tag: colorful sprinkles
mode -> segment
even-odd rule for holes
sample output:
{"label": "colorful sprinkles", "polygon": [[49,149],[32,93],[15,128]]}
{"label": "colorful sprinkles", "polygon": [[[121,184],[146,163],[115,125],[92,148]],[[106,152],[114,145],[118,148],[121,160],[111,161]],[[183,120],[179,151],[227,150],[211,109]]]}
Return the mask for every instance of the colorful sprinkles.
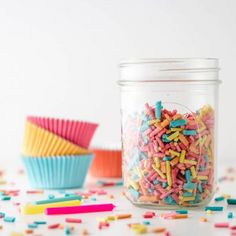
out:
{"label": "colorful sprinkles", "polygon": [[213,194],[214,188],[213,184],[214,180],[214,110],[207,104],[195,112],[189,112],[182,114],[175,110],[167,110],[159,100],[154,107],[146,103],[145,108],[141,113],[129,117],[124,125],[123,136],[124,182],[127,197],[134,203],[147,204],[151,203],[161,206],[175,205],[188,206],[196,206],[211,199]]}
{"label": "colorful sprinkles", "polygon": [[[101,186],[92,189],[80,191],[75,190],[61,191],[53,191],[53,194],[46,191],[40,191],[36,193],[34,190],[27,191],[4,190],[0,190],[6,196],[11,196],[10,200],[1,202],[0,221],[0,231],[4,233],[4,229],[8,226],[12,227],[12,232],[6,235],[20,236],[29,235],[41,236],[48,235],[53,231],[59,235],[81,235],[81,236],[97,234],[102,231],[110,230],[111,233],[113,226],[119,220],[121,227],[128,227],[130,233],[139,234],[156,234],[165,236],[176,235],[174,230],[166,226],[166,222],[174,220],[176,225],[181,221],[187,221],[191,219],[196,221],[196,223],[209,225],[212,229],[222,231],[222,234],[236,235],[236,226],[234,221],[235,207],[235,199],[228,194],[220,194],[218,189],[217,195],[211,203],[204,208],[199,210],[203,215],[195,217],[196,212],[186,208],[180,208],[176,210],[165,211],[157,210],[142,210],[135,212],[126,212],[119,210],[119,201],[125,201],[123,194],[113,194],[115,203],[116,207],[113,212],[99,212],[100,217],[96,219],[97,223],[95,228],[86,226],[86,220],[87,215],[82,215],[62,215],[64,221],[58,221],[52,216],[49,218],[54,220],[54,222],[45,217],[44,213],[39,213],[35,215],[34,221],[28,222],[26,217],[25,220],[23,214],[19,213],[14,216],[7,210],[3,210],[5,205],[7,209],[11,204],[13,208],[20,209],[27,202],[16,204],[15,199],[21,195],[28,197],[31,195],[34,200],[29,204],[33,206],[39,206],[55,204],[62,204],[76,201],[80,202],[80,206],[94,205],[94,198],[96,198],[96,204],[105,203],[103,201],[112,200],[106,196],[111,195],[110,191],[117,185]],[[20,230],[14,228],[24,218],[25,229]],[[221,220],[214,222],[213,215],[221,216]],[[55,197],[49,198],[52,194]],[[191,184],[186,186],[191,188]]]}

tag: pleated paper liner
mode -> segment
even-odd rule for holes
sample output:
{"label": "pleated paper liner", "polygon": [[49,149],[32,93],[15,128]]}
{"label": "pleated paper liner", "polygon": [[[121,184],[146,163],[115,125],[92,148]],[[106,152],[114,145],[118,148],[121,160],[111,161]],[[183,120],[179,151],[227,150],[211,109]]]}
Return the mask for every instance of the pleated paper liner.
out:
{"label": "pleated paper liner", "polygon": [[122,159],[121,150],[104,149],[96,148],[92,149],[94,156],[89,172],[92,176],[97,177],[111,177],[118,178],[122,177]]}
{"label": "pleated paper liner", "polygon": [[55,189],[76,188],[80,188],[83,186],[86,176],[89,167],[93,156],[92,154],[86,154],[84,155],[70,155],[60,156],[42,157],[38,157],[22,156],[22,158],[28,179],[30,184],[32,188],[45,189]]}
{"label": "pleated paper liner", "polygon": [[47,156],[68,155],[74,155],[83,154],[91,152],[86,149],[80,147],[52,133],[33,124],[27,121],[26,122],[25,127],[25,131],[24,135],[23,142],[22,154],[28,156]]}
{"label": "pleated paper liner", "polygon": [[94,123],[82,121],[70,120],[52,118],[42,117],[33,116],[29,116],[28,115],[27,120],[36,125],[40,126],[40,127],[49,131],[79,146],[84,148],[88,148],[96,129],[98,125]]}

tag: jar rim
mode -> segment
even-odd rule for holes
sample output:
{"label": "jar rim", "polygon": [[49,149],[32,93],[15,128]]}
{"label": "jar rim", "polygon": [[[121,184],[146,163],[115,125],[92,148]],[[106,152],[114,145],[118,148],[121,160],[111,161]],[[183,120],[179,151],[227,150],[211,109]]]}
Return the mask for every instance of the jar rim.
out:
{"label": "jar rim", "polygon": [[125,60],[121,61],[119,65],[121,74],[121,78],[120,81],[140,81],[202,81],[218,81],[218,75],[219,67],[217,58],[145,58],[141,59],[133,59]]}
{"label": "jar rim", "polygon": [[195,57],[197,58],[146,58],[128,59],[122,60],[119,64],[120,67],[123,67],[131,65],[144,64],[153,64],[166,66],[162,69],[170,68],[168,69],[174,69],[178,67],[179,70],[182,66],[182,69],[191,69],[190,67],[191,65],[192,69],[197,68],[214,69],[212,68],[218,69],[218,58],[199,58]]}

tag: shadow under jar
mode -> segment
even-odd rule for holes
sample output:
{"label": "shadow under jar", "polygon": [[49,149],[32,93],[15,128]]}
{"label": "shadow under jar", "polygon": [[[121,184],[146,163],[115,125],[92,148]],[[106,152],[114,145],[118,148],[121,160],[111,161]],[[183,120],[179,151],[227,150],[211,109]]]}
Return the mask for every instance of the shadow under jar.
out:
{"label": "shadow under jar", "polygon": [[145,207],[173,209],[181,207],[201,207],[209,203],[215,191],[216,183],[216,143],[217,133],[216,129],[218,100],[218,89],[220,82],[218,78],[218,60],[213,58],[178,58],[176,59],[145,59],[121,62],[120,67],[121,106],[122,126],[123,174],[126,197],[134,204]]}

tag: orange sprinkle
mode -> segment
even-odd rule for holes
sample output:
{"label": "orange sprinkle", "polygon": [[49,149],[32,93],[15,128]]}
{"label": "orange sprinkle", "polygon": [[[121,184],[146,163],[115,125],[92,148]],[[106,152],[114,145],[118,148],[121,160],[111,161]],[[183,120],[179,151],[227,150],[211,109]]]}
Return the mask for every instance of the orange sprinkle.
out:
{"label": "orange sprinkle", "polygon": [[203,217],[200,217],[199,220],[201,222],[207,222],[207,219]]}
{"label": "orange sprinkle", "polygon": [[116,215],[116,219],[124,219],[131,218],[132,215],[130,214],[118,214],[120,215]]}
{"label": "orange sprinkle", "polygon": [[150,230],[151,233],[161,233],[167,230],[165,229],[167,228],[161,227],[157,227]]}
{"label": "orange sprinkle", "polygon": [[31,229],[29,229],[25,230],[26,235],[27,234],[31,234],[35,232]]}
{"label": "orange sprinkle", "polygon": [[172,218],[173,219],[181,219],[188,218],[188,215],[186,214],[175,214],[177,215],[173,215]]}

